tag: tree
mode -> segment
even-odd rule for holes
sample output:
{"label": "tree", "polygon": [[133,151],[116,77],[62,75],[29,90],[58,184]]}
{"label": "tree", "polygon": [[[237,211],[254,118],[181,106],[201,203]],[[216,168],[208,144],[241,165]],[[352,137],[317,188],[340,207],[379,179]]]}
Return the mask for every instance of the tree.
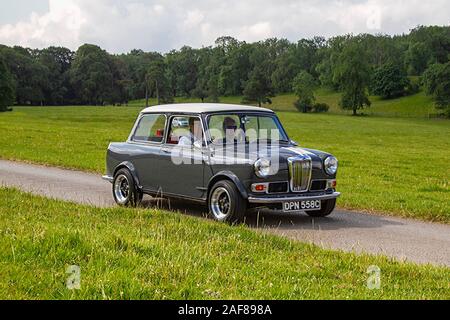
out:
{"label": "tree", "polygon": [[15,92],[13,80],[11,75],[2,57],[0,55],[0,112],[7,111],[9,107],[14,104],[15,96]]}
{"label": "tree", "polygon": [[344,109],[348,109],[353,111],[353,115],[356,115],[358,110],[371,105],[367,93],[367,89],[370,77],[369,65],[368,65],[366,53],[358,41],[350,41],[344,49],[339,57],[335,72],[335,76],[343,92],[340,105]]}
{"label": "tree", "polygon": [[274,89],[278,93],[284,93],[292,91],[292,82],[298,70],[298,66],[295,64],[294,59],[291,53],[287,51],[287,53],[281,55],[275,60],[276,68],[272,74],[271,79]]}
{"label": "tree", "polygon": [[252,50],[252,45],[242,42],[238,42],[235,46],[229,47],[226,51],[215,53],[213,62],[219,70],[218,85],[218,91],[223,95],[242,95],[245,84],[253,67],[250,61],[250,57]]}
{"label": "tree", "polygon": [[247,81],[243,92],[244,96],[243,100],[245,103],[250,102],[256,102],[260,107],[264,103],[271,103],[271,99],[272,93],[269,82],[265,77],[265,75],[261,67],[257,66],[250,74],[249,80]]}
{"label": "tree", "polygon": [[302,71],[294,78],[293,83],[293,90],[298,99],[295,104],[298,109],[304,113],[306,113],[311,110],[313,104],[315,100],[314,94],[314,90],[315,82],[313,76],[306,71]]}
{"label": "tree", "polygon": [[174,96],[178,95],[189,96],[192,91],[196,86],[198,75],[198,69],[199,51],[200,51],[184,45],[179,51],[172,50],[166,57],[166,62],[170,71],[170,77],[169,82],[174,92]]}
{"label": "tree", "polygon": [[160,89],[164,86],[165,82],[165,65],[163,59],[159,59],[155,60],[150,64],[146,79],[147,86],[146,91],[146,105],[148,108],[148,100],[149,96],[148,92],[150,88],[154,88],[158,106],[161,100],[160,97]]}
{"label": "tree", "polygon": [[114,93],[117,89],[117,80],[115,77],[114,63],[110,56],[106,51],[95,45],[85,44],[78,49],[73,62],[73,66],[70,72],[70,79],[80,103],[98,105],[102,105],[107,102],[114,103]]}
{"label": "tree", "polygon": [[392,63],[388,63],[380,67],[379,67],[374,71],[370,87],[373,94],[381,96],[384,99],[389,99],[399,97],[404,95],[409,84],[409,80],[404,70],[398,65]]}
{"label": "tree", "polygon": [[428,94],[433,96],[436,106],[446,117],[450,117],[450,62],[444,64],[433,64],[427,69],[423,75],[422,80]]}
{"label": "tree", "polygon": [[425,43],[421,42],[411,43],[406,53],[405,62],[408,68],[408,73],[411,75],[419,75],[423,73],[427,68],[430,59],[432,54],[430,50]]}
{"label": "tree", "polygon": [[199,78],[197,82],[197,84],[195,88],[191,93],[192,96],[197,98],[201,99],[201,100],[203,104],[204,100],[208,97],[207,83],[206,79],[203,78]]}
{"label": "tree", "polygon": [[49,47],[36,53],[37,61],[45,67],[46,67],[48,72],[47,81],[47,86],[43,90],[45,103],[55,105],[64,104],[66,97],[71,94],[71,90],[70,84],[67,80],[66,72],[70,69],[73,60],[74,52],[66,48],[60,47]]}
{"label": "tree", "polygon": [[[221,69],[221,65],[223,62],[223,54],[226,50],[220,47],[213,48],[209,47],[207,48],[203,48],[199,50],[198,73],[196,86],[190,95],[199,98],[200,98],[203,103],[207,98],[210,102],[219,102],[219,81]],[[222,46],[229,41],[233,41],[225,38],[221,40]],[[219,41],[219,39],[215,42]]]}
{"label": "tree", "polygon": [[243,93],[243,102],[256,102],[260,106],[264,103],[271,103],[270,97],[272,97],[273,93],[271,79],[271,71],[273,68],[273,63],[269,51],[265,49],[263,43],[259,42],[252,49],[252,53],[250,54],[249,61],[253,67],[248,76],[248,79],[245,83]]}
{"label": "tree", "polygon": [[412,30],[408,36],[409,47],[407,52],[405,61],[408,67],[408,72],[413,75],[421,75],[431,64],[438,63],[442,64],[449,61],[450,47],[450,28],[447,26],[442,27],[436,26],[419,26]]}
{"label": "tree", "polygon": [[122,74],[123,79],[121,81],[124,87],[123,89],[128,99],[140,99],[144,98],[148,89],[148,84],[146,80],[147,74],[151,64],[155,60],[160,59],[164,59],[161,54],[154,52],[145,52],[141,50],[133,50],[127,54],[122,54],[115,57],[117,61],[118,67]]}
{"label": "tree", "polygon": [[32,50],[16,46],[12,48],[6,47],[1,47],[1,52],[5,62],[13,78],[15,84],[16,100],[17,104],[29,104],[36,105],[43,104],[45,100],[44,92],[48,87],[49,69],[37,61],[31,53]]}
{"label": "tree", "polygon": [[[363,34],[337,36],[326,40],[320,37],[291,42],[285,39],[270,38],[259,42],[247,43],[228,36],[218,38],[214,45],[197,49],[186,46],[165,54],[135,50],[125,54],[113,55],[94,45],[82,45],[76,53],[62,47],[50,47],[43,50],[0,45],[0,50],[15,86],[15,103],[32,105],[89,104],[121,103],[133,99],[156,96],[160,102],[171,101],[176,96],[194,96],[204,101],[218,101],[219,96],[232,96],[245,95],[245,100],[260,103],[269,102],[272,95],[292,91],[295,77],[302,71],[306,71],[320,84],[343,92],[341,106],[355,111],[369,104],[366,91],[368,86],[372,92],[388,98],[410,93],[420,88],[411,80],[405,91],[406,74],[419,76],[436,63],[445,65],[450,59],[450,26],[419,26],[409,33],[396,36]],[[439,92],[445,91],[441,85]]]}

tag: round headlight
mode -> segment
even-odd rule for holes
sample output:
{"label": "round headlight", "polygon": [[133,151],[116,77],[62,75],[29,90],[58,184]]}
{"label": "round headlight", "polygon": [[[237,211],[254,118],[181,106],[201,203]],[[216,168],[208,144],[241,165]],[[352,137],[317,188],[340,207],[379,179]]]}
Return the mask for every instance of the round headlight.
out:
{"label": "round headlight", "polygon": [[331,156],[330,156],[326,158],[324,162],[324,168],[327,174],[332,175],[336,174],[338,167],[338,161],[335,157]]}
{"label": "round headlight", "polygon": [[254,167],[255,173],[258,177],[263,178],[267,177],[270,173],[271,161],[268,159],[260,158],[262,159],[259,159],[255,162]]}

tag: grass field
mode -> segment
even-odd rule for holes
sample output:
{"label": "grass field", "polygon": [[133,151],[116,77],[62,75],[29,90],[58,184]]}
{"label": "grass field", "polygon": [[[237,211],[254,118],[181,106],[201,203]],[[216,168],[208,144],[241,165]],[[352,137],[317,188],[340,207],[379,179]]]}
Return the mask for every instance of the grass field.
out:
{"label": "grass field", "polygon": [[[303,114],[296,112],[278,112],[280,117],[291,138],[299,142],[301,146],[324,150],[335,154],[340,161],[340,170],[338,176],[338,189],[343,193],[337,204],[341,207],[384,212],[403,216],[450,223],[450,167],[447,162],[450,157],[450,120],[427,119],[368,117],[352,117],[344,115],[331,115]],[[110,141],[125,141],[138,113],[143,107],[18,107],[12,112],[0,114],[0,157],[8,159],[15,159],[103,173],[106,149]]]}
{"label": "grass field", "polygon": [[[437,112],[434,106],[432,99],[423,92],[409,96],[396,99],[384,100],[376,96],[371,96],[370,99],[372,103],[371,107],[358,112],[368,115],[374,115],[386,117],[428,118],[435,117]],[[316,102],[327,103],[330,107],[329,113],[336,114],[351,114],[351,111],[343,110],[339,107],[340,93],[325,89],[319,89],[315,92]],[[265,106],[276,111],[297,112],[294,106],[296,96],[292,94],[284,94],[272,98],[272,104],[266,104]],[[238,104],[242,103],[242,97],[238,96],[233,96],[229,97],[221,97],[219,102],[224,103]],[[200,99],[190,98],[176,98],[175,102],[182,103],[186,103],[201,102]],[[145,100],[136,100],[130,102],[129,106],[135,106],[140,107],[145,105]],[[150,99],[150,105],[158,104],[155,99]]]}
{"label": "grass field", "polygon": [[[198,218],[151,209],[127,209],[121,208],[101,209],[42,198],[10,189],[0,188],[0,250],[2,257],[0,264],[0,299],[252,299],[450,299],[450,269],[394,262],[386,258],[329,251],[277,237],[254,232],[244,227],[233,227]],[[73,291],[67,289],[65,284],[68,277],[66,270],[69,265],[80,266],[81,289]],[[381,290],[369,290],[366,285],[369,275],[367,271],[372,264],[381,268]]]}

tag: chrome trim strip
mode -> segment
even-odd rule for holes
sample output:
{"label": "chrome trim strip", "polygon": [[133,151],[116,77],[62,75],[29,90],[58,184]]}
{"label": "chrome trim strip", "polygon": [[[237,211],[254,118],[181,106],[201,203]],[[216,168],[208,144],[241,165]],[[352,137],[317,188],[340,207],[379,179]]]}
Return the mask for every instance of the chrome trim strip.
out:
{"label": "chrome trim strip", "polygon": [[280,197],[249,197],[248,199],[249,203],[256,203],[265,204],[280,203],[290,201],[302,201],[307,200],[305,201],[318,200],[326,200],[338,198],[341,194],[342,193],[336,192],[335,192],[331,194],[326,194],[318,196],[306,196],[308,195],[302,196]]}
{"label": "chrome trim strip", "polygon": [[106,175],[102,176],[102,179],[107,181],[111,183],[113,182],[114,178],[111,176]]}
{"label": "chrome trim strip", "polygon": [[147,188],[146,190],[144,187],[143,191],[144,193],[157,198],[168,198],[186,200],[191,201],[204,203],[208,199],[206,198],[198,198],[176,194],[163,192],[161,191],[155,191]]}

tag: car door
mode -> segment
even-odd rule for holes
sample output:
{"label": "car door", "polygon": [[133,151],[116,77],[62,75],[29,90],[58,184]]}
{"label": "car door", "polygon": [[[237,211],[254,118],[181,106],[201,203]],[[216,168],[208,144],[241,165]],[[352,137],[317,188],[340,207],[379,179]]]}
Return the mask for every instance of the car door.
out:
{"label": "car door", "polygon": [[168,122],[168,132],[166,140],[161,150],[161,165],[159,169],[164,176],[165,180],[163,191],[170,194],[193,198],[201,198],[205,196],[204,181],[204,156],[201,149],[204,141],[204,135],[202,121],[200,117],[192,115],[172,115]]}
{"label": "car door", "polygon": [[163,160],[161,157],[161,149],[164,140],[167,122],[167,115],[159,113],[142,115],[138,121],[134,131],[128,142],[130,146],[130,158],[135,168],[141,184],[145,191],[158,192],[160,189],[165,187],[165,177],[159,168],[161,167]]}

